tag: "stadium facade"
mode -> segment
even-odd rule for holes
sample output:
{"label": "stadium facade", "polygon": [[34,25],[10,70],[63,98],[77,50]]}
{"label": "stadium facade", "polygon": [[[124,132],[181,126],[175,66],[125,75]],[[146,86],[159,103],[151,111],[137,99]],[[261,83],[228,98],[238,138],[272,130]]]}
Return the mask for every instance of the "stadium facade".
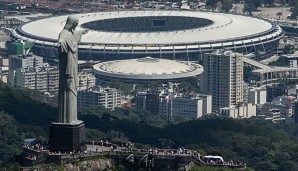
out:
{"label": "stadium facade", "polygon": [[[194,11],[116,11],[112,12],[103,12],[76,14],[80,18],[79,29],[87,29],[91,30],[87,34],[83,36],[79,48],[79,59],[84,60],[100,60],[105,61],[126,59],[141,58],[148,56],[158,58],[191,60],[200,60],[205,52],[210,52],[216,49],[227,49],[236,51],[242,53],[258,52],[268,56],[274,53],[278,47],[278,43],[284,34],[283,30],[273,22],[258,18],[225,13],[218,13]],[[15,40],[18,39],[35,43],[32,50],[35,54],[45,57],[50,61],[57,61],[57,40],[59,32],[63,29],[67,16],[56,16],[30,22],[22,25],[14,29],[11,34],[11,38]]]}

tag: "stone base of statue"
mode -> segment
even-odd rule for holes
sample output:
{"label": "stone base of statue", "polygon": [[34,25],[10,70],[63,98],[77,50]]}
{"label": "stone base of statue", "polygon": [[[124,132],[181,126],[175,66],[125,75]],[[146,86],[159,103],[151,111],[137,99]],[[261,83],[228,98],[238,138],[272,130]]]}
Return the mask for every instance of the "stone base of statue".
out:
{"label": "stone base of statue", "polygon": [[49,147],[50,151],[58,152],[58,151],[62,152],[75,151],[85,151],[85,125],[83,121],[77,121],[77,122],[69,124],[65,123],[51,123],[50,127],[49,142]]}

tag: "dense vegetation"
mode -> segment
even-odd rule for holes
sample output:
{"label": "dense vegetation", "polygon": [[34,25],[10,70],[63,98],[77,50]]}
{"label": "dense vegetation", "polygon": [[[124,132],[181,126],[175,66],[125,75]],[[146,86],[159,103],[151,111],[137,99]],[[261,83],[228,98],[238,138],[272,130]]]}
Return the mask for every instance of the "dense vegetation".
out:
{"label": "dense vegetation", "polygon": [[269,63],[269,65],[274,66],[283,66],[288,67],[290,64],[289,60],[288,60],[285,58],[280,58],[277,60]]}
{"label": "dense vegetation", "polygon": [[292,14],[291,13],[291,18],[296,19],[298,15],[298,0],[289,0]]}
{"label": "dense vegetation", "polygon": [[220,7],[223,11],[228,12],[232,7],[232,3],[235,1],[231,0],[207,0],[206,2],[206,6],[212,9],[217,9],[215,8]]}
{"label": "dense vegetation", "polygon": [[[258,170],[298,170],[298,126],[295,125],[277,124],[255,118],[243,120],[235,120],[227,118],[220,118],[213,116],[206,117],[201,119],[182,123],[174,125],[167,125],[157,116],[151,115],[143,111],[143,114],[138,115],[137,111],[130,109],[118,109],[114,112],[100,110],[93,108],[89,115],[80,115],[79,118],[84,120],[88,129],[87,134],[88,138],[98,140],[102,138],[107,138],[114,141],[130,141],[135,142],[136,146],[151,146],[169,148],[183,147],[195,149],[204,154],[222,155],[227,160],[240,160],[244,161],[250,166]],[[20,153],[23,138],[38,137],[43,140],[47,138],[48,127],[51,121],[55,121],[57,110],[45,104],[31,100],[28,96],[28,91],[22,91],[18,89],[13,89],[2,84],[0,86],[0,112],[0,132],[0,159],[2,164],[6,163],[17,154]]]}

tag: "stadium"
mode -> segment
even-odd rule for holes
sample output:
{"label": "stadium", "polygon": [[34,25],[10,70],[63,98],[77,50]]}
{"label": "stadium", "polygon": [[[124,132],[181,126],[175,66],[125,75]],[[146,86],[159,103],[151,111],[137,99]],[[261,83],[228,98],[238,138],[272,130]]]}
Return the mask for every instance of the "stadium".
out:
{"label": "stadium", "polygon": [[[106,61],[126,59],[141,58],[148,56],[159,58],[187,60],[200,60],[204,53],[212,51],[216,49],[228,49],[243,53],[247,53],[258,52],[266,57],[276,52],[279,41],[284,34],[283,30],[273,22],[258,18],[226,13],[219,13],[195,11],[115,11],[111,12],[103,12],[76,14],[80,19],[78,30],[88,28],[89,32],[83,36],[79,46],[79,60],[97,60]],[[67,16],[55,16],[26,23],[14,29],[10,35],[11,39],[33,42],[34,44],[32,51],[36,54],[47,58],[49,62],[57,61],[57,41],[59,32],[63,29]]]}
{"label": "stadium", "polygon": [[133,59],[120,60],[108,61],[99,63],[93,66],[93,72],[96,78],[102,82],[114,80],[118,80],[122,82],[126,82],[143,83],[153,81],[161,81],[165,82],[170,81],[178,81],[185,78],[190,77],[198,76],[203,73],[203,68],[201,65],[194,63],[185,61],[181,61],[165,59],[156,58],[148,57],[143,58]]}

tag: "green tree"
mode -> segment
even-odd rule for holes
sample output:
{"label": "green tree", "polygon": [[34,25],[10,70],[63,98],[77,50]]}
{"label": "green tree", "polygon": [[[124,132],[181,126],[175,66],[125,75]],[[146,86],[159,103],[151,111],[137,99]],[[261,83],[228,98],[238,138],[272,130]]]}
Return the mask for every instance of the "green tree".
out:
{"label": "green tree", "polygon": [[160,143],[162,147],[162,148],[166,148],[167,149],[172,148],[175,143],[171,140],[163,138],[159,138],[158,140]]}
{"label": "green tree", "polygon": [[253,68],[248,66],[244,66],[243,69],[243,77],[244,81],[249,82],[251,78],[252,74]]}
{"label": "green tree", "polygon": [[282,12],[278,12],[277,11],[276,16],[278,16],[278,20],[277,24],[278,24],[280,19],[283,14]]}
{"label": "green tree", "polygon": [[112,142],[116,143],[118,142],[125,143],[129,142],[129,140],[123,133],[116,131],[112,130],[107,133],[107,138]]}
{"label": "green tree", "polygon": [[229,10],[232,9],[233,5],[232,4],[232,0],[223,0],[222,5],[222,10],[226,12],[227,12],[231,11]]}
{"label": "green tree", "polygon": [[206,1],[206,5],[208,8],[215,9],[216,7],[216,3],[219,1],[217,0],[208,0]]}
{"label": "green tree", "polygon": [[271,5],[276,1],[274,0],[263,0],[264,4],[272,6]]}
{"label": "green tree", "polygon": [[269,63],[269,65],[276,66],[289,66],[290,64],[290,62],[285,58],[280,58],[275,61]]}
{"label": "green tree", "polygon": [[291,3],[291,7],[293,7],[289,10],[293,13],[291,13],[291,17],[292,19],[296,19],[298,15],[298,2],[297,4],[298,1],[293,1],[293,3]]}
{"label": "green tree", "polygon": [[245,0],[244,13],[248,13],[250,16],[254,10],[255,12],[259,6],[260,8],[262,4],[262,1],[260,0]]}
{"label": "green tree", "polygon": [[[145,121],[152,116],[148,112],[131,109],[117,109],[114,111],[101,111],[95,110],[95,114],[83,115],[79,115],[80,119],[86,123],[87,128],[87,134],[92,134],[99,136],[107,135],[110,139],[124,141],[129,140],[143,145],[137,146],[149,148],[153,146],[160,147],[171,148],[184,147],[195,149],[203,149],[202,154],[213,154],[222,155],[225,160],[239,160],[243,161],[249,166],[256,170],[298,170],[298,125],[288,125],[282,122],[276,123],[256,118],[237,120],[210,115],[194,120],[177,124],[171,124],[158,127],[158,123],[154,126],[147,124],[155,120]],[[1,170],[9,164],[10,159],[13,159],[14,155],[19,154],[22,146],[22,140],[28,136],[43,136],[48,125],[53,119],[51,112],[56,113],[56,110],[44,104],[30,100],[22,90],[14,89],[0,84],[0,107],[4,112],[0,112],[0,150]],[[287,85],[295,83],[295,81],[282,81],[277,91],[283,94]]]}
{"label": "green tree", "polygon": [[103,139],[107,139],[107,134],[98,130],[94,129],[86,129],[86,139],[92,141],[99,141]]}
{"label": "green tree", "polygon": [[293,54],[295,51],[295,46],[293,45],[288,44],[287,46],[286,44],[283,50],[283,53],[286,54]]}
{"label": "green tree", "polygon": [[194,91],[192,92],[199,92],[200,90],[199,84],[198,86],[199,80],[195,77],[191,77],[189,78],[188,78],[184,80],[178,85],[179,91],[187,93]]}
{"label": "green tree", "polygon": [[14,118],[6,113],[2,112],[0,112],[0,138],[1,136],[0,143],[0,163],[6,163],[15,155],[21,153],[22,141],[25,138],[19,132],[17,125],[17,123]]}
{"label": "green tree", "polygon": [[232,7],[232,0],[207,0],[206,2],[206,6],[211,9],[214,10],[212,9],[216,9],[218,3],[221,3],[222,9],[223,11],[228,12]]}
{"label": "green tree", "polygon": [[125,84],[121,84],[123,85],[120,85],[120,89],[123,93],[125,96],[130,95],[132,91],[132,85]]}

